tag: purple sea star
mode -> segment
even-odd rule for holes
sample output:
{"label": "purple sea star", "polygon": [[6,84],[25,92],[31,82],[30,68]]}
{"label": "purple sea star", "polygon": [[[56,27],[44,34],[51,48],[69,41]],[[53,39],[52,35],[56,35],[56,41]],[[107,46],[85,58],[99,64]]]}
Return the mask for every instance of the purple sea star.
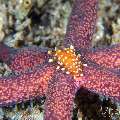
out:
{"label": "purple sea star", "polygon": [[11,70],[15,72],[19,72],[20,73],[21,71],[25,71],[26,70],[34,67],[39,64],[43,64],[48,57],[47,52],[47,50],[42,48],[42,49],[38,47],[34,46],[28,47],[24,47],[20,49],[15,49],[8,46],[2,43],[0,43],[0,60],[1,60],[8,65]]}
{"label": "purple sea star", "polygon": [[[8,64],[13,71],[20,71],[20,75],[14,75],[6,77],[1,77],[0,84],[0,105],[4,105],[9,104],[15,102],[20,102],[41,95],[45,94],[47,98],[45,105],[45,113],[44,120],[70,120],[72,116],[73,100],[75,96],[76,91],[82,86],[87,88],[92,91],[108,96],[116,100],[120,101],[120,78],[119,67],[120,63],[119,56],[119,44],[108,47],[97,49],[99,50],[90,49],[91,45],[91,38],[94,32],[95,26],[96,17],[97,9],[97,0],[75,0],[72,12],[70,17],[67,31],[64,42],[64,46],[67,47],[72,44],[74,45],[77,53],[81,53],[81,62],[88,65],[83,67],[83,76],[79,77],[75,79],[72,75],[68,75],[60,70],[56,70],[57,63],[48,63],[49,55],[43,49],[33,48],[24,48],[20,50],[15,50],[5,46],[1,45],[0,55],[3,60]],[[31,57],[33,58],[30,62],[29,59]],[[41,64],[38,67],[37,64]],[[28,68],[32,68],[29,71]],[[33,62],[32,65],[29,63]],[[34,52],[35,50],[38,54]],[[40,59],[37,58],[40,56]]]}

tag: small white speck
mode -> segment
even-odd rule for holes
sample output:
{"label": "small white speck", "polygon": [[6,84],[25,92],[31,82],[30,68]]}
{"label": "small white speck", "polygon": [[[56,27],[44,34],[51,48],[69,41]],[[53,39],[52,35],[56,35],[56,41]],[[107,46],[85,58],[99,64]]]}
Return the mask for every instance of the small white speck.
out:
{"label": "small white speck", "polygon": [[57,66],[56,69],[59,69],[60,67],[61,66]]}
{"label": "small white speck", "polygon": [[79,54],[76,56],[81,57],[81,55]]}
{"label": "small white speck", "polygon": [[70,45],[70,49],[74,49],[74,46],[72,45]]}
{"label": "small white speck", "polygon": [[83,75],[84,74],[80,74],[81,78]]}
{"label": "small white speck", "polygon": [[48,51],[48,54],[51,54],[52,52],[53,51]]}
{"label": "small white speck", "polygon": [[53,62],[53,59],[49,59],[48,62]]}
{"label": "small white speck", "polygon": [[66,68],[61,68],[62,71],[66,70],[64,69]]}
{"label": "small white speck", "polygon": [[83,66],[87,66],[87,64],[83,64]]}
{"label": "small white speck", "polygon": [[58,61],[57,63],[60,65],[62,65],[64,64]]}
{"label": "small white speck", "polygon": [[69,53],[69,51],[67,51],[65,52]]}
{"label": "small white speck", "polygon": [[70,74],[71,73],[67,71],[66,74]]}

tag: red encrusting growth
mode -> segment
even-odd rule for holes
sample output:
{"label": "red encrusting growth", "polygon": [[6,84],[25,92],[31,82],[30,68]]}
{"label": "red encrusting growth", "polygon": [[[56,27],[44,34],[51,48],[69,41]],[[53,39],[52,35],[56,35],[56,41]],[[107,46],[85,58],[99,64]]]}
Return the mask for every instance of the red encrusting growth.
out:
{"label": "red encrusting growth", "polygon": [[55,66],[47,64],[42,65],[44,66],[38,66],[33,69],[31,70],[33,71],[28,71],[19,75],[10,76],[8,77],[4,77],[0,78],[0,106],[1,106],[15,102],[19,102],[23,101],[39,96],[46,94],[46,91],[48,86],[48,82],[52,77],[54,73],[55,69]]}
{"label": "red encrusting growth", "polygon": [[98,3],[97,5],[98,0],[75,0],[73,7],[72,12],[70,16],[69,23],[68,22],[67,32],[65,37],[64,44],[65,47],[72,44],[75,48],[77,50],[79,50],[79,48],[86,48],[91,47],[91,44],[92,36],[95,30],[95,27],[97,15],[97,10],[98,6],[97,8]]}
{"label": "red encrusting growth", "polygon": [[58,71],[54,76],[53,80],[50,80],[49,82],[47,94],[47,99],[45,105],[45,115],[44,120],[71,120],[72,116],[73,102],[76,90],[75,85],[74,87],[74,82],[73,77],[70,76],[65,74],[65,73]]}

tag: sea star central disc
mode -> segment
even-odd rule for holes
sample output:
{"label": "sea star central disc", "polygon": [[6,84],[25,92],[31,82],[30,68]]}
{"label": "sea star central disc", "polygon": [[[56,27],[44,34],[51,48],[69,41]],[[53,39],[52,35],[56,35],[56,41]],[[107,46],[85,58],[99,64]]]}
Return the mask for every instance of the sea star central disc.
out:
{"label": "sea star central disc", "polygon": [[80,54],[76,55],[75,52],[75,50],[73,46],[71,44],[70,48],[59,49],[54,51],[55,52],[48,51],[48,54],[53,54],[54,58],[55,59],[49,59],[49,62],[52,62],[57,59],[57,62],[60,66],[57,67],[58,70],[61,66],[62,67],[61,70],[66,70],[66,73],[69,74],[70,74],[75,77],[83,76],[83,72],[82,74],[83,69],[83,65],[81,61],[80,60]]}

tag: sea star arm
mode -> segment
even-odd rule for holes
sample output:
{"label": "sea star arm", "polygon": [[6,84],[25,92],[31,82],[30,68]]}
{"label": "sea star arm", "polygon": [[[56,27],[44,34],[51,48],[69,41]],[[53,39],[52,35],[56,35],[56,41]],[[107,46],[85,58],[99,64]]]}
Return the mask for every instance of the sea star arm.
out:
{"label": "sea star arm", "polygon": [[89,50],[83,51],[82,50],[81,54],[84,59],[84,61],[91,61],[101,66],[102,67],[109,68],[107,69],[112,69],[117,72],[119,72],[120,70],[120,44],[115,44],[117,45],[112,45],[107,47],[97,48],[98,49],[94,48],[96,49],[93,48]]}
{"label": "sea star arm", "polygon": [[75,87],[73,78],[71,76],[64,73],[60,71],[56,73],[52,80],[49,81],[48,89],[46,98],[45,107],[45,113],[44,120],[71,120],[72,116],[73,102],[76,90],[76,87]]}
{"label": "sea star arm", "polygon": [[34,46],[28,47],[24,47],[19,49],[15,49],[8,46],[2,43],[0,43],[0,59],[8,65],[12,71],[19,72],[24,71],[28,69],[32,68],[37,65],[40,64],[44,63],[47,58],[48,58],[47,49],[43,48],[41,48]]}
{"label": "sea star arm", "polygon": [[54,73],[55,69],[55,65],[50,64],[46,63],[44,64],[36,67],[31,70],[30,70],[18,75],[14,75],[6,77],[1,77],[0,80],[0,106],[8,105],[14,103],[23,101],[34,98],[38,96],[40,96],[46,94],[46,90],[47,88],[48,82],[52,77]]}
{"label": "sea star arm", "polygon": [[82,81],[80,78],[80,86],[86,87],[88,89],[92,91],[94,91],[103,95],[109,96],[110,97],[115,100],[120,101],[120,74],[117,74],[113,72],[111,72],[107,70],[102,68],[102,69],[96,66],[88,66],[90,65],[86,66],[85,65],[83,73],[84,75]]}
{"label": "sea star arm", "polygon": [[67,28],[67,31],[64,42],[64,46],[67,47],[67,46],[72,44],[75,48],[77,50],[79,50],[79,48],[86,48],[91,47],[91,42],[92,36],[95,30],[95,26],[97,15],[97,7],[98,9],[97,4],[98,6],[97,1],[99,0],[75,0],[73,7],[72,12],[70,16],[69,21]]}
{"label": "sea star arm", "polygon": [[71,120],[72,116],[72,113],[75,94],[79,87],[79,86],[76,86],[77,81],[80,83],[80,87],[85,87],[91,91],[93,91],[97,93],[111,97],[112,99],[116,101],[120,101],[120,78],[119,74],[112,73],[109,71],[99,68],[98,68],[95,66],[88,66],[84,67],[84,76],[76,79],[74,79],[71,76],[61,72],[55,74],[55,75],[52,80],[49,81],[48,89],[47,93],[47,97],[45,105],[45,113],[44,120]]}
{"label": "sea star arm", "polygon": [[38,65],[38,64],[42,64],[46,61],[48,61],[49,57],[49,55],[47,53],[48,50],[43,48],[41,48],[34,46],[30,46],[32,47],[26,47],[19,49],[18,50],[12,59],[11,64],[9,65],[12,70],[19,72],[24,71],[24,70],[32,68]]}

